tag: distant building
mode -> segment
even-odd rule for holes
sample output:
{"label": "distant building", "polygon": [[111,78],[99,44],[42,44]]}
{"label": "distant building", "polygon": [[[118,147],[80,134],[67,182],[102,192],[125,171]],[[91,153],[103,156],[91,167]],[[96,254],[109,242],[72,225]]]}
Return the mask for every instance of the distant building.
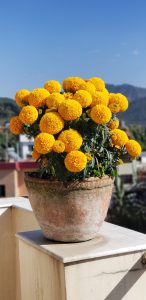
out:
{"label": "distant building", "polygon": [[145,164],[146,162],[146,151],[143,151],[140,156],[140,159],[141,163]]}
{"label": "distant building", "polygon": [[24,180],[24,176],[25,172],[29,172],[34,171],[38,168],[38,164],[36,162],[30,161],[19,161],[15,162],[0,162],[0,197],[7,197],[24,196],[28,196],[27,191]]}
{"label": "distant building", "polygon": [[32,138],[29,139],[26,135],[20,135],[19,138],[19,144],[20,154],[21,158],[25,160],[30,156],[33,149],[33,147],[34,139]]}

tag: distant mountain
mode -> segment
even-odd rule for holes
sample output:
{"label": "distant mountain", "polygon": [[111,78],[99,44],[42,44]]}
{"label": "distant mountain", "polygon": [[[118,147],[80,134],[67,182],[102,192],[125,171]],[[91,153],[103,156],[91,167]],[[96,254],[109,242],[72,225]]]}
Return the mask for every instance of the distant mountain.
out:
{"label": "distant mountain", "polygon": [[107,89],[111,92],[116,93],[122,93],[128,98],[129,102],[136,100],[140,98],[146,97],[146,88],[136,87],[128,84],[116,85],[110,84],[106,84]]}
{"label": "distant mountain", "polygon": [[106,84],[107,89],[111,92],[116,93],[121,93],[125,95],[128,98],[129,102],[129,107],[127,111],[123,113],[118,114],[119,119],[123,120],[128,124],[134,124],[141,125],[146,127],[146,88],[136,87],[128,84],[116,85],[110,84]]}
{"label": "distant mountain", "polygon": [[14,115],[18,115],[19,111],[19,107],[16,104],[13,99],[5,97],[0,97],[0,124],[2,124],[6,122],[9,122],[10,118]]}

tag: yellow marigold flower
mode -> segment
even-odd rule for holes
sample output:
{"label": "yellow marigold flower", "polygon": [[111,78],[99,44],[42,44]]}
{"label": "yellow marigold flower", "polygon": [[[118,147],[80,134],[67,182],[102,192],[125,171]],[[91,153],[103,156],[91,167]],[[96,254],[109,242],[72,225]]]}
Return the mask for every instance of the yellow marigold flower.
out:
{"label": "yellow marigold flower", "polygon": [[92,159],[92,157],[90,153],[85,153],[85,157],[86,156],[88,161],[91,161]]}
{"label": "yellow marigold flower", "polygon": [[67,154],[64,161],[66,169],[71,172],[75,173],[80,172],[86,167],[87,162],[87,158],[85,154],[83,152],[79,151],[71,151],[71,152]]}
{"label": "yellow marigold flower", "polygon": [[20,119],[19,120],[19,116],[13,116],[10,121],[10,126],[9,124],[10,130],[13,134],[18,135],[22,133],[23,133],[23,126],[24,126]]}
{"label": "yellow marigold flower", "polygon": [[38,117],[38,112],[37,110],[34,106],[30,105],[26,105],[28,106],[24,106],[21,111],[19,115],[19,117],[22,122],[22,123],[31,125],[32,124],[36,121]]}
{"label": "yellow marigold flower", "polygon": [[65,100],[64,95],[61,94],[57,92],[55,92],[51,94],[46,100],[46,105],[50,108],[54,107],[55,108],[57,109],[61,102]]}
{"label": "yellow marigold flower", "polygon": [[95,93],[96,91],[96,90],[95,86],[93,86],[95,85],[90,82],[85,82],[83,83],[79,86],[79,89],[84,90],[85,90],[89,93],[90,93],[92,97]]}
{"label": "yellow marigold flower", "polygon": [[64,92],[63,95],[65,99],[73,99],[74,94],[70,92]]}
{"label": "yellow marigold flower", "polygon": [[107,88],[105,88],[101,91],[108,94],[109,96],[109,90],[108,92]]}
{"label": "yellow marigold flower", "polygon": [[39,154],[35,149],[32,151],[32,158],[36,160],[38,160],[40,156],[40,152]]}
{"label": "yellow marigold flower", "polygon": [[85,90],[78,90],[74,95],[74,100],[78,101],[81,105],[84,109],[85,108],[89,106],[91,104],[92,100],[91,94]]}
{"label": "yellow marigold flower", "polygon": [[61,115],[64,120],[69,121],[74,120],[80,117],[82,113],[82,106],[77,101],[68,99],[68,100],[63,101],[59,106],[58,111],[60,115]]}
{"label": "yellow marigold flower", "polygon": [[35,106],[37,108],[45,105],[46,104],[46,100],[49,96],[50,94],[46,89],[42,88],[37,88],[33,90],[30,94],[28,98],[28,100],[29,104]]}
{"label": "yellow marigold flower", "polygon": [[63,153],[65,150],[65,144],[60,140],[56,140],[53,146],[53,151],[57,153]]}
{"label": "yellow marigold flower", "polygon": [[110,103],[108,106],[112,113],[118,113],[120,110],[120,104],[118,103]]}
{"label": "yellow marigold flower", "polygon": [[120,112],[123,112],[127,110],[128,106],[128,100],[124,95],[119,93],[118,95],[119,95],[120,110]]}
{"label": "yellow marigold flower", "polygon": [[116,118],[112,120],[111,120],[108,126],[111,130],[116,129],[119,127],[119,120],[120,119]]}
{"label": "yellow marigold flower", "polygon": [[126,109],[127,111],[128,105],[128,101],[127,99],[123,94],[119,93],[110,93],[109,98],[109,107],[113,113],[124,112]]}
{"label": "yellow marigold flower", "polygon": [[55,80],[51,80],[47,81],[44,85],[44,88],[51,93],[58,92],[59,94],[62,88],[61,84],[57,81]]}
{"label": "yellow marigold flower", "polygon": [[109,122],[111,118],[112,114],[111,116],[111,112],[110,110],[107,106],[103,105],[97,105],[93,107],[92,108],[90,114],[92,120],[97,124],[103,124],[103,125]]}
{"label": "yellow marigold flower", "polygon": [[128,153],[133,157],[138,157],[141,153],[142,149],[140,144],[136,141],[131,139],[131,140],[128,141],[125,146]]}
{"label": "yellow marigold flower", "polygon": [[121,149],[121,146],[115,145],[115,148],[120,149]]}
{"label": "yellow marigold flower", "polygon": [[17,105],[21,107],[22,106],[27,103],[28,103],[28,97],[30,93],[31,92],[25,89],[20,89],[22,90],[17,91],[15,95],[15,98]]}
{"label": "yellow marigold flower", "polygon": [[81,146],[83,141],[82,137],[79,132],[73,129],[67,129],[69,130],[65,130],[61,132],[58,138],[58,140],[61,140],[65,145],[65,151],[68,152],[72,151],[73,150],[78,150]]}
{"label": "yellow marigold flower", "polygon": [[94,85],[97,91],[101,91],[105,89],[105,83],[102,79],[97,77],[92,77],[94,78],[90,78],[89,81],[90,82]]}
{"label": "yellow marigold flower", "polygon": [[44,114],[40,121],[40,131],[43,132],[44,132],[52,134],[56,134],[58,133],[63,129],[64,125],[64,121],[61,117],[57,112],[49,112]]}
{"label": "yellow marigold flower", "polygon": [[82,78],[78,77],[70,77],[66,78],[63,82],[63,87],[66,92],[73,92],[73,93],[77,91],[79,89],[80,85],[84,83],[84,80]]}
{"label": "yellow marigold flower", "polygon": [[117,163],[119,164],[117,165],[122,165],[124,163],[122,159],[119,159]]}
{"label": "yellow marigold flower", "polygon": [[111,131],[111,134],[112,142],[114,145],[118,145],[120,147],[124,146],[128,141],[128,137],[125,131],[119,129],[115,129]]}
{"label": "yellow marigold flower", "polygon": [[41,154],[46,154],[52,151],[53,145],[55,141],[54,136],[50,134],[46,133],[41,133],[37,135],[34,140],[34,147],[37,152]]}
{"label": "yellow marigold flower", "polygon": [[107,106],[109,101],[109,94],[107,92],[103,91],[96,91],[94,95],[92,96],[92,100],[91,107],[92,107],[98,104],[99,106],[99,104],[103,104],[103,105]]}

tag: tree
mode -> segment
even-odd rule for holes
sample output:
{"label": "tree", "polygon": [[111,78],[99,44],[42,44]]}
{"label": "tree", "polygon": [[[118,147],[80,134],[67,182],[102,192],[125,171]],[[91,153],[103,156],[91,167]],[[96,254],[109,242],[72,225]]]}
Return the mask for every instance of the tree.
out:
{"label": "tree", "polygon": [[144,151],[146,151],[146,127],[143,127],[139,125],[134,125],[132,126],[131,124],[130,129],[132,133],[134,138],[141,144],[143,152]]}

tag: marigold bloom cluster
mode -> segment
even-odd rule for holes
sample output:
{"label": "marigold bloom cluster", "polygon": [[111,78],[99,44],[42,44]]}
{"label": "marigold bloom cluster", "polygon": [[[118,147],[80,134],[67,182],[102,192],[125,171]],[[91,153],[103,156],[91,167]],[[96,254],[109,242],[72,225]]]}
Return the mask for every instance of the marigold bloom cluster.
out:
{"label": "marigold bloom cluster", "polygon": [[68,171],[75,173],[77,172],[81,172],[86,166],[87,162],[87,158],[85,154],[83,152],[79,151],[72,151],[68,153],[65,158],[65,165]]}
{"label": "marigold bloom cluster", "polygon": [[84,80],[82,78],[78,77],[70,77],[66,78],[63,82],[63,87],[65,92],[73,92],[73,93],[77,91],[80,87],[81,84],[84,84]]}
{"label": "marigold bloom cluster", "polygon": [[18,135],[23,133],[23,130],[24,124],[23,124],[18,116],[15,116],[11,118],[10,123],[10,130],[13,134]]}
{"label": "marigold bloom cluster", "polygon": [[119,120],[120,119],[116,118],[112,120],[111,120],[108,126],[111,130],[116,129],[119,127]]}
{"label": "marigold bloom cluster", "polygon": [[131,139],[131,140],[128,141],[125,146],[128,153],[133,157],[138,157],[140,155],[142,150],[140,144],[136,141]]}
{"label": "marigold bloom cluster", "polygon": [[32,158],[36,160],[38,160],[41,154],[39,153],[34,149],[32,152]]}
{"label": "marigold bloom cluster", "polygon": [[115,129],[111,131],[111,135],[112,141],[113,144],[118,146],[121,147],[125,145],[128,141],[128,137],[126,133],[127,132],[122,131],[124,130],[119,129]]}
{"label": "marigold bloom cluster", "polygon": [[78,101],[81,105],[84,109],[85,108],[89,106],[90,106],[91,102],[92,102],[92,98],[90,94],[85,90],[80,90],[76,91],[76,92],[74,96],[74,100]]}
{"label": "marigold bloom cluster", "polygon": [[61,84],[57,81],[55,80],[51,80],[47,81],[44,85],[44,88],[51,93],[57,92],[61,93],[60,92],[62,88]]}
{"label": "marigold bloom cluster", "polygon": [[61,115],[64,120],[69,121],[75,120],[81,116],[82,112],[82,108],[81,104],[74,100],[71,100],[70,99],[63,101],[59,106],[58,111],[60,115]]}
{"label": "marigold bloom cluster", "polygon": [[123,112],[128,108],[128,100],[122,93],[109,93],[103,79],[98,77],[92,77],[88,79],[84,79],[79,77],[66,77],[61,85],[57,80],[49,80],[44,83],[43,87],[36,88],[31,91],[23,89],[16,92],[15,100],[20,109],[19,116],[12,117],[10,121],[10,130],[14,135],[25,134],[34,138],[34,144],[32,156],[40,164],[41,172],[60,180],[60,174],[67,174],[67,180],[78,178],[83,178],[91,176],[100,176],[106,175],[113,176],[116,172],[116,168],[125,155],[132,159],[138,157],[141,153],[141,145],[136,141],[128,138],[127,133],[123,130],[119,129],[119,120],[115,114]]}
{"label": "marigold bloom cluster", "polygon": [[37,135],[34,141],[34,148],[37,152],[41,154],[45,154],[51,152],[53,147],[53,145],[55,141],[54,136],[50,134],[46,133],[41,133]]}
{"label": "marigold bloom cluster", "polygon": [[26,104],[27,102],[28,104],[28,97],[30,93],[31,92],[25,89],[23,89],[18,91],[17,91],[15,95],[15,100],[18,106],[20,106],[20,107]]}
{"label": "marigold bloom cluster", "polygon": [[115,113],[122,112],[126,111],[128,107],[128,102],[127,98],[122,94],[120,93],[114,94],[116,93],[110,93],[109,98],[109,107],[111,111],[111,112]]}
{"label": "marigold bloom cluster", "polygon": [[41,132],[45,132],[50,134],[54,134],[53,135],[58,133],[63,129],[64,125],[64,121],[60,115],[56,112],[49,112],[44,114],[40,121],[40,130]]}
{"label": "marigold bloom cluster", "polygon": [[46,104],[46,100],[50,94],[46,89],[42,88],[37,88],[33,90],[29,95],[28,100],[29,104],[35,106],[37,108],[44,106]]}
{"label": "marigold bloom cluster", "polygon": [[73,129],[67,129],[69,130],[65,130],[61,132],[58,138],[58,140],[62,141],[64,143],[65,147],[65,151],[68,152],[72,151],[73,150],[78,150],[81,146],[83,141],[82,137],[79,132]]}
{"label": "marigold bloom cluster", "polygon": [[57,109],[58,109],[58,108],[62,101],[66,100],[65,99],[64,95],[57,92],[53,92],[46,100],[46,106],[47,104],[48,108],[52,108],[53,107]]}
{"label": "marigold bloom cluster", "polygon": [[53,145],[53,151],[57,153],[63,153],[65,150],[65,144],[60,140],[56,140]]}
{"label": "marigold bloom cluster", "polygon": [[93,107],[92,106],[91,113],[91,117],[93,121],[97,124],[101,124],[103,125],[109,122],[111,118],[112,114],[111,116],[111,112],[109,108],[104,105],[97,105]]}
{"label": "marigold bloom cluster", "polygon": [[88,81],[83,83],[78,87],[80,88],[78,89],[85,90],[89,93],[90,93],[92,97],[95,93],[96,91],[96,89],[93,83]]}
{"label": "marigold bloom cluster", "polygon": [[97,91],[103,91],[105,88],[105,83],[101,78],[93,77],[89,79],[89,83],[90,81],[95,87]]}
{"label": "marigold bloom cluster", "polygon": [[21,111],[19,115],[19,117],[22,122],[22,123],[31,125],[32,124],[36,121],[38,117],[38,112],[37,110],[34,106],[30,105],[26,105],[28,106],[24,106]]}
{"label": "marigold bloom cluster", "polygon": [[101,104],[107,106],[109,102],[109,94],[104,90],[102,91],[96,91],[92,98],[91,108],[92,106],[93,108],[93,106]]}

